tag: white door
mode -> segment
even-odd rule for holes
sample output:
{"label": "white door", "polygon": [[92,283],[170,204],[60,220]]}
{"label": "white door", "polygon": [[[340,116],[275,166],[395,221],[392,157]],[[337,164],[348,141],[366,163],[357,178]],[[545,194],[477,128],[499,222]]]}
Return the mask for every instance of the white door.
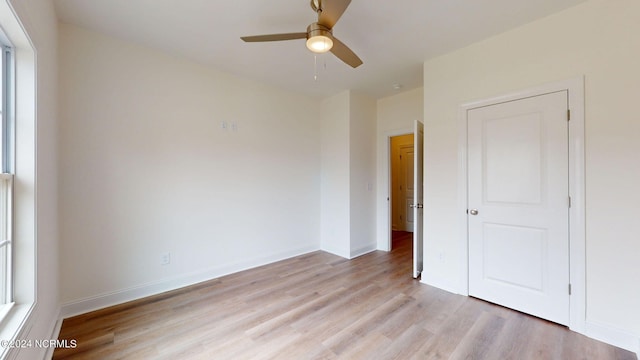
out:
{"label": "white door", "polygon": [[568,150],[567,91],[562,91],[474,109],[468,111],[468,187],[469,295],[540,317],[567,326],[569,319],[569,241]]}
{"label": "white door", "polygon": [[413,182],[414,194],[412,209],[413,207],[413,277],[416,278],[420,275],[423,269],[423,160],[424,138],[424,126],[422,122],[416,120],[414,123],[414,145]]}
{"label": "white door", "polygon": [[402,206],[401,214],[402,220],[402,230],[412,232],[414,228],[414,215],[411,205],[414,204],[414,186],[415,155],[414,143],[400,146],[400,154],[401,174],[402,184],[401,182]]}

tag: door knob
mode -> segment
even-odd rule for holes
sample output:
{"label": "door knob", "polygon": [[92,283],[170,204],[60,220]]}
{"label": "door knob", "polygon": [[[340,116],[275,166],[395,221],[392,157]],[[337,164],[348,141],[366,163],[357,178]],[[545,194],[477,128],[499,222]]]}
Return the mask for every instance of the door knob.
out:
{"label": "door knob", "polygon": [[478,215],[478,210],[476,209],[471,209],[470,211],[469,209],[469,214],[473,215],[475,215],[473,216]]}

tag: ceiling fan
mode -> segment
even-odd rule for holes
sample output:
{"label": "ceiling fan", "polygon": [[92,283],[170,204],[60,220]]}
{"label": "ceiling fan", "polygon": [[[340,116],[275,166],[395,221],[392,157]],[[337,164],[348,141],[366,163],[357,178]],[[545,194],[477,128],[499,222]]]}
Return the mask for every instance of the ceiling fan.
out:
{"label": "ceiling fan", "polygon": [[354,68],[360,66],[363,62],[352,50],[339,40],[333,36],[332,29],[350,4],[351,0],[311,0],[310,4],[312,8],[318,15],[318,20],[308,26],[306,32],[262,35],[240,37],[246,42],[258,42],[279,41],[301,39],[307,39],[306,45],[309,50],[315,53],[324,53],[330,51],[341,60]]}

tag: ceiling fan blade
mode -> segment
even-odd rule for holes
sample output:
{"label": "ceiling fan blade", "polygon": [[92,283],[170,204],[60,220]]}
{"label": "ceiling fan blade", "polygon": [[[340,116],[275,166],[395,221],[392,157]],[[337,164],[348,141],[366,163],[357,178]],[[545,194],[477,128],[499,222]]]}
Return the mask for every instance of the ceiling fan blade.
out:
{"label": "ceiling fan blade", "polygon": [[362,64],[363,64],[362,60],[349,48],[343,43],[335,37],[333,39],[333,46],[330,51],[337,57],[344,62],[354,68],[356,68]]}
{"label": "ceiling fan blade", "polygon": [[304,32],[294,33],[274,34],[264,35],[250,36],[246,36],[240,38],[246,42],[260,42],[279,41],[301,39],[306,39],[308,33]]}
{"label": "ceiling fan blade", "polygon": [[350,4],[351,0],[321,0],[320,2],[322,10],[320,14],[317,22],[322,25],[328,27],[329,29],[333,28],[345,11]]}

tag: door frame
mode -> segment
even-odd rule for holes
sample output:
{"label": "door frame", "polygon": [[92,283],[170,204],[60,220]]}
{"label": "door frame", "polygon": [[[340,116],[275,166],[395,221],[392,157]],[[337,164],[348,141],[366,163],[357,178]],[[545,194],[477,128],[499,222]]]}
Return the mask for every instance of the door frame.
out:
{"label": "door frame", "polygon": [[569,195],[571,199],[571,206],[569,210],[569,254],[571,294],[569,304],[569,328],[577,332],[584,333],[586,324],[586,249],[585,226],[585,136],[584,113],[584,76],[576,78],[545,84],[499,96],[469,102],[460,105],[458,119],[459,123],[458,156],[458,214],[460,247],[463,251],[461,262],[460,292],[464,295],[469,296],[469,265],[468,220],[467,211],[468,207],[467,138],[467,112],[472,109],[566,90],[568,94],[568,106],[570,110],[569,133]]}
{"label": "door frame", "polygon": [[414,185],[413,206],[414,223],[413,224],[413,247],[412,251],[413,255],[413,278],[418,279],[421,275],[424,269],[424,214],[423,210],[424,194],[424,123],[418,120],[414,120],[414,161],[413,165],[414,173],[413,181]]}
{"label": "door frame", "polygon": [[397,136],[413,134],[413,128],[404,128],[386,132],[384,136],[385,142],[385,158],[382,177],[386,183],[386,187],[383,183],[381,187],[386,189],[386,216],[383,224],[387,227],[381,231],[387,236],[383,244],[386,244],[386,248],[379,248],[383,251],[392,251],[392,227],[391,190],[391,174],[391,138]]}

